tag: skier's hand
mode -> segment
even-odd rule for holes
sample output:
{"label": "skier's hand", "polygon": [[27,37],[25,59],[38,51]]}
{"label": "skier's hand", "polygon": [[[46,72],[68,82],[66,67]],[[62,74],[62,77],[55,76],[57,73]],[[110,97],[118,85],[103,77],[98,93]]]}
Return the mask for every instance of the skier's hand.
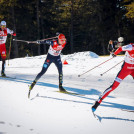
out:
{"label": "skier's hand", "polygon": [[57,36],[61,33],[58,32],[56,32],[56,36]]}
{"label": "skier's hand", "polygon": [[37,44],[41,44],[41,41],[39,40],[37,40]]}
{"label": "skier's hand", "polygon": [[11,34],[14,36],[16,36],[16,33]]}
{"label": "skier's hand", "polygon": [[116,57],[116,56],[113,52],[112,57]]}

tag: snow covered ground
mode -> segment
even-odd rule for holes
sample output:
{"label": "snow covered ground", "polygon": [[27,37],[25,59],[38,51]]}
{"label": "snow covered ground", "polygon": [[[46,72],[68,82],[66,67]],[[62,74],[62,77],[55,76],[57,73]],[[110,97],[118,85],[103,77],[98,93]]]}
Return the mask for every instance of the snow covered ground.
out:
{"label": "snow covered ground", "polygon": [[[30,57],[14,59],[9,61],[9,65],[10,66],[6,65],[6,74],[9,76],[16,78],[17,79],[4,78],[0,78],[0,134],[90,134],[119,134],[117,133],[126,134],[133,134],[134,128],[134,112],[129,112],[134,109],[134,81],[131,76],[129,76],[123,80],[119,87],[108,96],[98,108],[96,112],[97,115],[100,116],[101,122],[98,121],[93,115],[91,111],[91,107],[100,94],[113,83],[114,79],[121,67],[122,63],[120,64],[110,71],[101,76],[99,75],[124,59],[124,56],[119,56],[98,67],[84,75],[77,77],[81,74],[96,66],[105,61],[111,58],[110,56],[100,57],[92,52],[82,52],[69,55],[62,55],[62,61],[66,60],[68,63],[68,65],[63,65],[64,82],[63,85],[68,91],[78,93],[83,95],[76,96],[67,94],[58,93],[58,73],[57,69],[54,64],[51,65],[45,75],[43,75],[34,88],[31,93],[31,97],[32,98],[28,99],[28,85],[33,81],[36,76],[40,71],[44,62],[46,55],[39,56],[35,57]],[[122,109],[129,111],[123,111]],[[0,64],[1,67],[1,61]]]}

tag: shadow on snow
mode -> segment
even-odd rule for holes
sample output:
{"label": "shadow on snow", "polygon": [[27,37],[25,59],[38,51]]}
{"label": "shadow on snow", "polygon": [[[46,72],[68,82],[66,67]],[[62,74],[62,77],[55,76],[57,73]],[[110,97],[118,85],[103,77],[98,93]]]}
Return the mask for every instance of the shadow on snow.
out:
{"label": "shadow on snow", "polygon": [[[76,88],[66,87],[64,87],[68,90],[66,91],[70,91],[84,95],[99,95],[102,93],[100,92],[99,91],[95,89],[85,90]],[[100,106],[115,108],[122,109],[130,110],[134,110],[134,106],[124,105],[125,104],[120,104],[109,102],[103,101],[103,102]],[[19,78],[14,79],[10,78],[3,78],[1,77],[0,79],[4,79],[5,81],[5,79],[11,81],[23,83],[30,84],[33,82],[30,80]],[[37,84],[35,85],[50,87],[54,88],[58,88],[58,85],[53,84],[49,83],[41,82],[37,82]],[[72,101],[76,103],[83,103],[92,105],[92,103],[86,102],[76,101],[74,100],[70,100],[55,98],[43,96],[36,96],[39,97],[49,98],[53,99],[67,101]],[[94,98],[90,98],[87,96],[76,96],[78,97],[89,100],[95,101],[95,99]],[[108,96],[108,97],[112,97],[113,98],[112,96]]]}

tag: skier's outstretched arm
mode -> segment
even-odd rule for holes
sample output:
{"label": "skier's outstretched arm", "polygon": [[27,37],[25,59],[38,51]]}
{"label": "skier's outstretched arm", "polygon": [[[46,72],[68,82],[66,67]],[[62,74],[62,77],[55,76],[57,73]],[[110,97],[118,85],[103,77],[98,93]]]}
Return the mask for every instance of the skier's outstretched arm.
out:
{"label": "skier's outstretched arm", "polygon": [[38,44],[44,44],[53,45],[53,41],[47,40],[42,41],[38,40],[37,43]]}

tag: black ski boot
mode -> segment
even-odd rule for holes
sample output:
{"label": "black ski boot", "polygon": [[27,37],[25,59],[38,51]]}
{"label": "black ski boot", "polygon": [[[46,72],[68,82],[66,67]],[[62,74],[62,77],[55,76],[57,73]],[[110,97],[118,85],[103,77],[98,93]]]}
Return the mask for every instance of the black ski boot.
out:
{"label": "black ski boot", "polygon": [[62,84],[59,84],[59,88],[60,92],[68,92],[63,88]]}
{"label": "black ski boot", "polygon": [[2,68],[1,75],[2,77],[6,77],[6,74],[4,73],[5,71],[5,60],[2,60]]}
{"label": "black ski boot", "polygon": [[100,104],[97,100],[94,105],[92,107],[92,111],[95,112],[97,108]]}
{"label": "black ski boot", "polygon": [[31,91],[35,85],[37,81],[34,80],[30,86],[29,87],[28,98],[30,98],[30,95]]}
{"label": "black ski boot", "polygon": [[29,87],[29,90],[32,90],[36,83],[35,79]]}
{"label": "black ski boot", "polygon": [[59,88],[60,92],[67,92],[63,87],[62,85],[63,81],[63,74],[61,72],[59,75]]}
{"label": "black ski boot", "polygon": [[2,77],[6,77],[6,75],[2,70],[1,75]]}

